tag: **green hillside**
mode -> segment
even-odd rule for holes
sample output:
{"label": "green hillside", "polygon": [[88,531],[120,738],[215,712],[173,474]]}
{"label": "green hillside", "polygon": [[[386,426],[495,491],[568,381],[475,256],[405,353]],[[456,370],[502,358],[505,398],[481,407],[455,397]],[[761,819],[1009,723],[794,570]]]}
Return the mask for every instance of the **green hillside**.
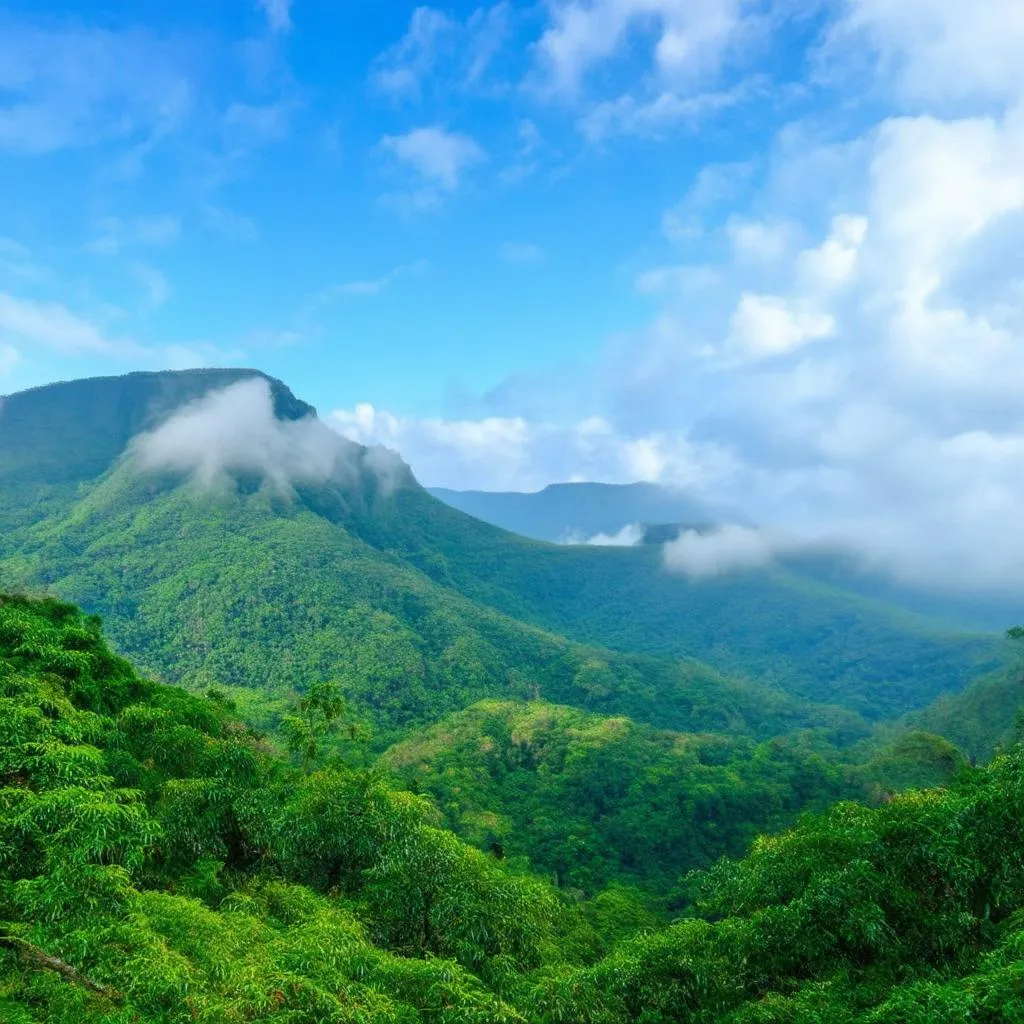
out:
{"label": "green hillside", "polygon": [[[841,705],[872,719],[916,708],[1000,663],[1002,649],[992,636],[951,633],[931,623],[776,571],[696,585],[663,571],[657,551],[568,548],[525,540],[470,518],[429,496],[394,459],[385,479],[375,468],[379,455],[334,437],[336,472],[282,490],[254,472],[234,472],[213,489],[197,488],[183,471],[148,471],[132,456],[132,437],[165,421],[182,403],[257,375],[250,371],[195,371],[76,382],[12,396],[0,408],[4,460],[0,465],[0,584],[49,589],[104,615],[116,643],[150,672],[199,687],[214,682],[267,688],[298,687],[342,671],[347,689],[379,713],[385,734],[400,724],[433,720],[482,698],[543,699],[683,730],[744,730],[767,736],[800,725],[827,724],[855,732],[855,721],[805,704]],[[312,410],[271,380],[274,413],[282,421],[307,423]],[[228,421],[201,446],[240,440]]]}
{"label": "green hillside", "polygon": [[497,532],[492,527],[443,506],[417,487],[400,490],[382,512],[392,544],[401,539],[403,556],[425,568],[439,563],[448,586],[520,619],[586,642],[618,649],[696,658],[726,673],[755,680],[806,699],[840,704],[873,718],[898,714],[927,703],[944,691],[958,691],[974,677],[1001,664],[1006,657],[1003,642],[995,635],[963,632],[780,569],[756,571],[695,583],[665,571],[659,547],[617,548],[551,545]]}
{"label": "green hillside", "polygon": [[[489,695],[525,700],[537,697],[645,719],[655,714],[676,728],[737,731],[768,735],[800,725],[819,724],[857,730],[853,717],[827,709],[816,710],[776,692],[735,683],[698,664],[651,657],[612,654],[573,643],[473,603],[437,583],[396,556],[382,553],[299,500],[235,492],[214,496],[173,481],[158,489],[123,466],[103,481],[64,518],[40,524],[23,538],[20,552],[0,565],[6,580],[30,588],[43,584],[103,615],[118,646],[147,671],[194,688],[225,684],[281,693],[324,678],[339,682],[353,701],[375,718],[383,740],[409,725],[431,721]],[[353,503],[352,492],[326,495]]]}
{"label": "green hillside", "polygon": [[720,856],[743,854],[756,834],[789,823],[797,813],[856,793],[858,787],[846,781],[833,750],[816,750],[811,739],[755,741],[732,736],[671,732],[637,724],[626,718],[603,718],[564,706],[536,703],[483,702],[416,733],[387,751],[381,758],[405,787],[431,795],[444,815],[446,825],[482,849],[498,843],[509,856],[527,856],[534,868],[554,878],[558,884],[594,893],[612,883],[644,886],[654,897],[667,898],[686,871],[712,865]]}
{"label": "green hillside", "polygon": [[175,1024],[258,1020],[276,1024],[819,1024],[1011,1023],[1022,1019],[1021,948],[1024,936],[1024,756],[1019,749],[985,769],[965,770],[949,789],[910,793],[873,810],[845,802],[775,838],[759,839],[750,855],[686,880],[686,913],[668,928],[639,913],[627,893],[613,889],[586,903],[570,898],[498,857],[472,850],[438,825],[425,799],[390,788],[376,775],[312,757],[303,769],[282,758],[214,701],[148,682],[106,648],[95,621],[60,603],[0,597],[0,1019],[7,1024]]}

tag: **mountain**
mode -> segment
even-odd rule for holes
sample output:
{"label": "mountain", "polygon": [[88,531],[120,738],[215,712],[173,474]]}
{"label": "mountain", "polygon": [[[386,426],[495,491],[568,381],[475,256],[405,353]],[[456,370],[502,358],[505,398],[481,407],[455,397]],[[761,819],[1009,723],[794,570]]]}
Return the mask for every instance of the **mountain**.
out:
{"label": "mountain", "polygon": [[[709,504],[677,490],[650,483],[615,485],[592,483],[554,484],[538,492],[485,492],[429,488],[430,493],[447,504],[481,520],[526,537],[558,543],[597,541],[655,545],[672,542],[685,530],[710,531],[724,524],[754,525],[742,511]],[[943,588],[914,585],[868,565],[848,552],[793,553],[780,559],[783,567],[802,581],[825,586],[924,617],[953,630],[1002,632],[1010,621],[1024,621],[1024,600],[1018,594],[990,593],[983,589],[958,591]]]}
{"label": "mountain", "polygon": [[334,435],[281,384],[253,371],[194,371],[75,382],[8,397],[0,410],[0,583],[9,587],[48,588],[103,615],[118,646],[154,674],[198,688],[217,683],[284,691],[336,676],[379,724],[385,741],[410,724],[430,722],[483,698],[541,699],[685,731],[743,731],[764,737],[802,725],[825,725],[849,736],[859,728],[835,706],[875,719],[908,711],[1002,663],[1002,648],[996,637],[958,632],[778,569],[695,584],[664,571],[657,548],[611,549],[560,546],[521,538],[454,510],[427,493],[395,455],[359,447]]}
{"label": "mountain", "polygon": [[740,513],[711,505],[678,491],[650,483],[619,485],[595,483],[567,483],[551,485],[536,493],[461,491],[439,488],[428,488],[431,494],[448,505],[486,522],[526,537],[553,542],[563,542],[569,539],[585,540],[599,534],[612,535],[633,524],[681,524],[703,526],[723,522],[746,522]]}

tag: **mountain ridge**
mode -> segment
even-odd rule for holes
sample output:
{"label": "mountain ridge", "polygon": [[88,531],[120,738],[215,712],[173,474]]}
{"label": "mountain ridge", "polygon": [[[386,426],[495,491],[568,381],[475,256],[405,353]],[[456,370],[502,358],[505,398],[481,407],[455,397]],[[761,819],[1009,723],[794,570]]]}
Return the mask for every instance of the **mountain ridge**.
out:
{"label": "mountain ridge", "polygon": [[[33,452],[21,451],[22,465],[0,462],[0,582],[23,587],[46,586],[107,616],[112,635],[150,672],[172,667],[197,686],[203,680],[277,679],[280,685],[305,685],[357,651],[367,666],[354,687],[368,698],[373,687],[388,689],[396,720],[446,695],[438,713],[458,710],[450,701],[503,695],[528,697],[538,685],[547,699],[651,719],[660,700],[676,708],[673,727],[700,728],[685,687],[695,687],[697,707],[719,693],[726,722],[734,705],[725,676],[758,684],[744,699],[749,710],[777,703],[766,723],[824,718],[814,707],[841,704],[859,714],[887,716],[925,704],[941,689],[957,689],[998,662],[998,646],[991,637],[954,634],[835,591],[811,588],[776,572],[698,586],[664,573],[656,551],[567,547],[525,540],[451,509],[422,489],[410,472],[386,480],[368,451],[329,432],[283,384],[274,396],[273,412],[245,404],[243,425],[223,418],[236,404],[205,401],[200,419],[164,439],[190,445],[205,459],[223,431],[232,445],[256,444],[215,494],[196,483],[185,462],[143,479],[123,459],[130,427],[152,424],[151,391],[166,392],[187,406],[202,396],[222,396],[259,371],[192,371],[73,384],[94,409],[101,395],[127,388],[136,406],[106,425],[98,452],[88,451],[90,420],[68,408],[58,421],[23,416],[51,460],[70,445],[73,479],[45,481],[34,492],[18,474]],[[347,476],[332,477],[334,461],[311,461],[312,478],[292,479],[306,442],[359,452]],[[397,645],[411,674],[400,679],[368,653]],[[283,490],[259,472],[268,458],[289,486]],[[31,393],[37,410],[55,402],[53,389]],[[276,427],[280,403],[296,429]],[[0,413],[0,438],[10,406],[27,401],[14,396]],[[281,645],[280,636],[296,638],[291,650]]]}

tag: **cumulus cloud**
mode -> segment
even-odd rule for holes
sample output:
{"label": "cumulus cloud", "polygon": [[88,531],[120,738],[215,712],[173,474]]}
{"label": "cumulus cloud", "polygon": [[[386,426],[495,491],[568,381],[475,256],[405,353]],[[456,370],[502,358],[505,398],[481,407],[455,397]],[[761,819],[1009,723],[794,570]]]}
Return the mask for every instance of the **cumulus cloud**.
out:
{"label": "cumulus cloud", "polygon": [[393,198],[401,205],[411,209],[435,207],[445,195],[456,193],[467,169],[486,160],[488,155],[479,144],[468,135],[449,131],[440,126],[436,125],[413,130],[403,135],[382,137],[379,146],[381,151],[390,155],[398,165],[413,172],[418,186]]}
{"label": "cumulus cloud", "polygon": [[498,490],[534,490],[553,482],[584,479],[619,483],[658,479],[683,485],[702,486],[731,472],[728,456],[714,443],[696,444],[678,435],[661,433],[633,436],[620,434],[602,417],[591,417],[566,424],[535,422],[520,416],[457,420],[400,416],[363,403],[350,410],[336,410],[327,421],[345,436],[361,444],[377,444],[400,451],[425,485]]}
{"label": "cumulus cloud", "polygon": [[829,337],[835,332],[835,323],[831,315],[809,308],[802,308],[780,296],[745,293],[741,296],[732,320],[731,331],[728,344],[743,355],[755,359],[788,354],[809,343]]}
{"label": "cumulus cloud", "polygon": [[357,466],[358,450],[313,416],[296,421],[283,421],[276,418],[270,384],[264,378],[252,378],[209,394],[188,405],[155,430],[136,439],[133,454],[139,469],[148,472],[164,471],[188,475],[204,486],[213,486],[231,474],[256,474],[281,491],[297,485],[321,483],[331,479],[349,479]]}
{"label": "cumulus cloud", "polygon": [[1024,91],[1024,65],[1019,57],[1024,45],[1024,7],[1016,0],[977,0],[969,5],[960,0],[848,0],[845,17],[832,28],[826,54],[828,60],[846,66],[851,52],[861,52],[864,43],[875,53],[880,70],[894,77],[899,90],[910,99],[933,102],[964,99],[1013,100]]}

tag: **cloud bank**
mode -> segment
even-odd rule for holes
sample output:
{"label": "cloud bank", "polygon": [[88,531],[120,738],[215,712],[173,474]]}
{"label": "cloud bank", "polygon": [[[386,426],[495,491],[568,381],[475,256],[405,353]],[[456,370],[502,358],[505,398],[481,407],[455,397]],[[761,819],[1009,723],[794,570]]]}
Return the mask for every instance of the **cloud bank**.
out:
{"label": "cloud bank", "polygon": [[287,491],[297,485],[352,479],[362,465],[385,476],[394,472],[394,459],[377,450],[371,458],[363,459],[359,450],[313,416],[296,421],[277,420],[271,387],[264,378],[252,378],[206,395],[180,410],[161,426],[137,439],[133,453],[139,467],[145,472],[171,472],[187,475],[204,487],[214,486],[233,474],[258,475],[278,490]]}

